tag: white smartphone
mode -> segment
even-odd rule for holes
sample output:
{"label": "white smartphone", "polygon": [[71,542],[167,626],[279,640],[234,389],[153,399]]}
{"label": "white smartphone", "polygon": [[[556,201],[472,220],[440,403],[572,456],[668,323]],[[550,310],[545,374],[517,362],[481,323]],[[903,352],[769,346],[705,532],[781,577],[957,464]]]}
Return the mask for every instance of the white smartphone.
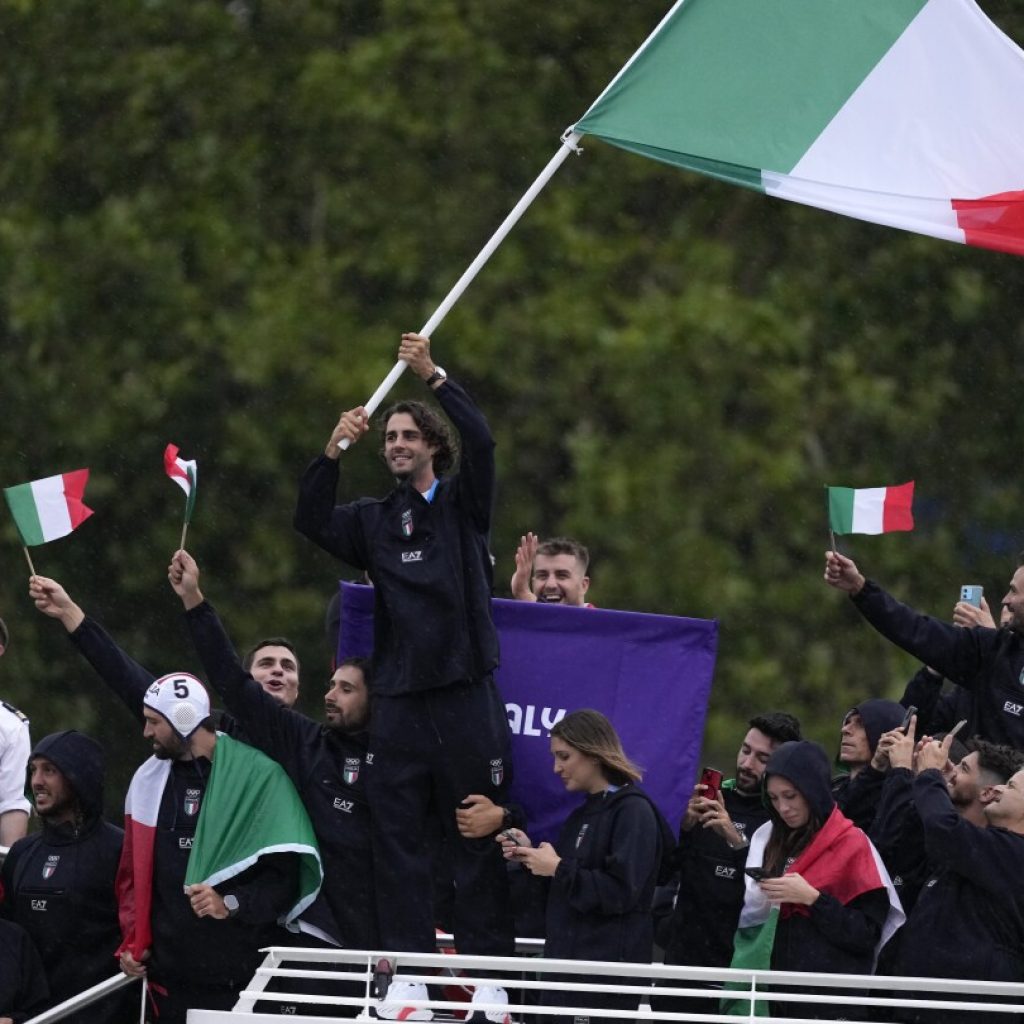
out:
{"label": "white smartphone", "polygon": [[980,609],[983,595],[983,587],[980,585],[963,585],[961,588],[960,601],[970,604]]}

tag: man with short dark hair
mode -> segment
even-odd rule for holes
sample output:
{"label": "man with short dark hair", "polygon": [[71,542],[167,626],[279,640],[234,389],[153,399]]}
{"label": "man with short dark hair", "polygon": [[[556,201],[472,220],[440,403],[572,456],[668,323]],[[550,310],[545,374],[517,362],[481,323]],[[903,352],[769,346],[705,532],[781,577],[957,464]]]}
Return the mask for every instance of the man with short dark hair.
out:
{"label": "man with short dark hair", "polygon": [[372,949],[378,946],[370,830],[370,813],[365,791],[366,755],[370,717],[370,665],[365,658],[348,658],[341,662],[330,677],[324,700],[326,725],[293,710],[287,710],[256,682],[240,664],[221,621],[200,590],[200,569],[191,554],[178,550],[168,568],[169,582],[186,609],[186,622],[210,682],[253,744],[281,765],[295,785],[311,819],[325,863],[325,882],[322,895],[327,907],[314,906],[306,918],[309,932],[322,940],[334,940],[346,947]]}
{"label": "man with short dark hair", "polygon": [[[42,958],[50,990],[49,1008],[110,977],[120,939],[115,882],[124,832],[102,818],[104,770],[104,753],[96,740],[71,729],[44,737],[34,748],[28,763],[29,786],[42,829],[14,843],[2,866],[2,914],[27,930]],[[134,990],[122,991],[64,1019],[71,1024],[119,1024],[129,1018],[138,998]]]}
{"label": "man with short dark hair", "polygon": [[[24,768],[31,746],[28,718],[14,706],[0,700],[0,847],[8,847],[26,834],[30,805],[24,795]],[[9,634],[6,624],[0,618],[0,658],[4,654],[9,642]]]}
{"label": "man with short dark hair", "polygon": [[296,650],[291,641],[284,637],[268,637],[260,640],[249,649],[242,659],[242,666],[266,692],[288,708],[294,707],[299,695],[300,681],[300,664]]}
{"label": "man with short dark hair", "polygon": [[[682,822],[675,856],[678,873],[678,889],[670,919],[659,930],[659,940],[664,941],[665,963],[712,967],[728,967],[733,954],[733,941],[744,896],[744,870],[750,837],[770,815],[763,799],[761,785],[765,767],[773,751],[784,742],[801,739],[799,720],[786,712],[774,711],[751,718],[737,755],[735,778],[724,782],[719,799],[708,798],[701,783],[696,785]],[[709,999],[659,996],[651,999],[655,1010],[683,1013],[704,1013],[714,1010]]]}
{"label": "man with short dark hair", "polygon": [[[1016,882],[1024,859],[1024,775],[1020,755],[1005,748],[981,747],[972,773],[978,777],[970,783],[955,781],[950,787],[942,775],[952,737],[941,741],[923,741],[917,752],[912,792],[915,807],[923,826],[930,874],[905,925],[896,970],[899,975],[942,978],[956,977],[1021,983],[1024,978],[1024,889]],[[984,825],[972,823],[956,803],[956,789],[981,786],[974,799],[983,805]],[[963,1013],[932,1010],[904,1011],[903,1019],[915,1023],[962,1022]],[[987,785],[986,774],[999,776],[1016,764],[1016,769],[1006,783]]]}
{"label": "man with short dark hair", "polygon": [[824,578],[827,584],[849,595],[855,607],[877,631],[939,673],[974,693],[975,720],[971,724],[974,733],[992,742],[1024,750],[1024,566],[1017,567],[1002,603],[1007,615],[1006,624],[997,629],[981,627],[963,628],[920,613],[897,601],[874,582],[865,578],[851,559],[837,552],[827,552]]}
{"label": "man with short dark hair", "polygon": [[580,607],[589,606],[585,599],[590,583],[588,573],[590,557],[586,547],[572,538],[556,537],[541,542],[532,532],[522,536],[515,555],[516,569],[510,583],[513,599]]}
{"label": "man with short dark hair", "polygon": [[[344,411],[321,456],[312,463],[302,478],[294,523],[297,530],[330,553],[368,574],[374,586],[374,705],[366,775],[373,813],[375,867],[381,940],[386,949],[428,952],[436,949],[430,859],[424,856],[425,823],[432,806],[440,815],[452,852],[456,888],[455,937],[460,953],[510,955],[515,945],[506,871],[498,843],[459,834],[455,811],[469,794],[481,794],[500,806],[511,779],[510,734],[505,707],[492,676],[498,662],[498,640],[491,613],[492,567],[489,546],[495,487],[494,441],[485,418],[465,391],[431,359],[429,338],[404,333],[397,356],[429,387],[459,432],[461,451],[459,471],[449,476],[455,454],[444,420],[420,402],[399,403],[384,413],[382,456],[396,486],[382,499],[363,498],[336,506],[341,441],[354,444],[370,429],[364,407]],[[429,1019],[429,1012],[407,1005],[426,996],[424,985],[396,981],[376,1012],[386,1018]],[[478,1001],[501,1003],[505,994],[477,988]],[[503,1021],[508,1015],[487,1010],[487,1020]]]}

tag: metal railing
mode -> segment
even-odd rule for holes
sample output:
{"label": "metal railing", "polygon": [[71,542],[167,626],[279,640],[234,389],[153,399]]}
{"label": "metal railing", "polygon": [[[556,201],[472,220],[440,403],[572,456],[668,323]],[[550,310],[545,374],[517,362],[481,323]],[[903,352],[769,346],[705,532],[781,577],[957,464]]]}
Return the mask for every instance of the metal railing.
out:
{"label": "metal railing", "polygon": [[128,985],[136,983],[141,979],[121,974],[117,974],[52,1007],[41,1014],[29,1019],[25,1024],[51,1024],[93,1004]]}
{"label": "metal railing", "polygon": [[[1006,1020],[1006,1015],[1024,1013],[1024,985],[969,980],[850,975],[833,975],[510,957],[506,958],[451,955],[275,947],[266,951],[267,957],[232,1011],[190,1010],[188,1024],[231,1024],[241,1016],[249,1024],[269,1024],[280,1019],[280,1013],[256,1012],[257,1004],[286,1004],[291,1019],[302,1024],[314,1024],[331,1018],[316,1015],[315,1006],[359,1007],[359,1019],[372,1019],[374,971],[382,959],[391,962],[401,980],[432,985],[499,985],[508,990],[512,1020],[533,1019],[539,1014],[563,1018],[588,1017],[593,1021],[657,1020],[736,1024],[737,1020],[787,1022],[798,1020],[785,1015],[786,1006],[807,1003],[830,1007],[835,1019],[879,1023],[880,1017],[894,1022],[902,1009],[953,1010],[971,1024]],[[467,1002],[444,997],[406,1003],[412,1007],[430,1007],[438,1020],[460,1019],[453,1014],[467,1010]],[[652,996],[656,1002],[674,997],[703,1000],[707,1005],[698,1012],[672,1012],[651,1007]],[[638,1009],[597,1008],[594,996],[633,995]],[[288,989],[288,980],[325,983],[325,990],[303,993],[301,984]],[[554,992],[573,1005],[551,1007],[547,998]],[[723,996],[734,1001],[733,1013],[722,1013],[718,1003]],[[345,994],[330,994],[342,982],[349,982]],[[757,1004],[768,1008],[775,1016],[758,1015]],[[473,1009],[486,1010],[489,1006],[478,1003]]]}

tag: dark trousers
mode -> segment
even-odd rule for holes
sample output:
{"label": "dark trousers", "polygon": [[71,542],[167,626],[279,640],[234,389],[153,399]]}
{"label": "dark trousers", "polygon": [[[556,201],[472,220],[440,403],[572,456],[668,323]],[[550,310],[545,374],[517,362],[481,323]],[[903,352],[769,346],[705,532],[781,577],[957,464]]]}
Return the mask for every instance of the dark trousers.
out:
{"label": "dark trousers", "polygon": [[432,808],[440,817],[455,884],[453,923],[456,945],[460,953],[482,955],[511,955],[514,948],[514,927],[509,903],[506,871],[499,844],[491,837],[475,840],[462,839],[455,826],[455,810],[470,793],[483,794],[498,804],[505,804],[511,779],[510,736],[505,707],[492,679],[400,696],[377,696],[374,701],[369,752],[366,761],[367,790],[371,808],[378,920],[382,949],[428,952],[435,949],[432,860],[426,841],[428,811]]}

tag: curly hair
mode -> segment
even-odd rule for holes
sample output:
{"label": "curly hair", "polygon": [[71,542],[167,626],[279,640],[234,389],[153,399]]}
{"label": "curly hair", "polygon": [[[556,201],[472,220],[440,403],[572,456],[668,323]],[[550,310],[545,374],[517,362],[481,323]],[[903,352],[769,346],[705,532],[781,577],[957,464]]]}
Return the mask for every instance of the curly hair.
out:
{"label": "curly hair", "polygon": [[380,421],[381,454],[383,455],[387,425],[393,415],[404,413],[412,418],[427,444],[437,448],[433,458],[433,467],[435,474],[440,475],[448,472],[455,465],[457,454],[457,446],[448,423],[431,407],[419,401],[407,400],[395,403],[386,410]]}
{"label": "curly hair", "polygon": [[978,751],[978,769],[998,779],[998,784],[1004,784],[1024,766],[1024,754],[1009,746],[996,744],[987,741],[975,735],[968,744],[969,751]]}

